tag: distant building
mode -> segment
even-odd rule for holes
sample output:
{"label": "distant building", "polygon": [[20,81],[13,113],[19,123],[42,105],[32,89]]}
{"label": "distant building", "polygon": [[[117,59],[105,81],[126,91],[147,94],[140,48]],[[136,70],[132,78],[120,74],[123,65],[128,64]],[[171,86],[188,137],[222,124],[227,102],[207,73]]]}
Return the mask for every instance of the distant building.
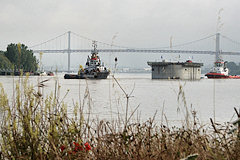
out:
{"label": "distant building", "polygon": [[185,62],[167,62],[164,60],[161,62],[147,62],[152,68],[152,79],[173,79],[192,80],[197,80],[201,78],[201,66],[203,66],[203,63],[193,63],[193,62],[189,60]]}

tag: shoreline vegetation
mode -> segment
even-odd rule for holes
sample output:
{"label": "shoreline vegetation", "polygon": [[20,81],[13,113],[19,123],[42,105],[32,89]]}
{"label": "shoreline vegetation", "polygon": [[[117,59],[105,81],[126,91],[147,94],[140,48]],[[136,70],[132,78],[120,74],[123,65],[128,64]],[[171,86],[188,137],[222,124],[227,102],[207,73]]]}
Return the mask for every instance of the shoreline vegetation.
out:
{"label": "shoreline vegetation", "polygon": [[0,51],[0,70],[1,72],[6,74],[11,73],[18,75],[20,75],[20,72],[28,72],[32,73],[37,71],[39,67],[38,65],[39,63],[35,56],[34,55],[32,50],[29,50],[27,46],[19,43],[17,44],[12,43],[7,46],[7,50],[4,52],[5,51]]}
{"label": "shoreline vegetation", "polygon": [[[138,107],[135,108],[132,113],[128,113],[128,105],[132,92],[130,94],[126,93],[119,82],[113,77],[116,84],[124,92],[126,103],[126,112],[124,117],[119,116],[114,120],[109,121],[93,118],[91,114],[91,96],[87,86],[83,97],[79,102],[73,103],[73,115],[69,117],[69,111],[64,99],[67,95],[69,91],[66,92],[62,99],[60,99],[60,85],[57,79],[55,81],[55,87],[53,91],[50,95],[44,95],[44,89],[46,80],[40,78],[37,85],[30,84],[28,80],[28,76],[24,77],[19,76],[19,79],[13,84],[15,88],[11,100],[6,93],[0,82],[0,126],[0,159],[36,159],[40,160],[55,159],[63,160],[68,159],[149,159],[167,160],[184,159],[192,160],[213,159],[219,160],[224,159],[237,160],[240,156],[240,128],[239,124],[240,113],[234,108],[238,118],[235,122],[231,123],[220,124],[216,123],[211,119],[209,121],[211,125],[207,126],[201,125],[197,118],[196,112],[189,110],[186,101],[183,86],[179,85],[178,101],[185,105],[177,110],[184,110],[185,120],[181,127],[172,127],[155,121],[155,115],[144,122],[137,121],[132,119]],[[167,119],[162,112],[162,118]],[[83,114],[85,110],[89,114]]]}

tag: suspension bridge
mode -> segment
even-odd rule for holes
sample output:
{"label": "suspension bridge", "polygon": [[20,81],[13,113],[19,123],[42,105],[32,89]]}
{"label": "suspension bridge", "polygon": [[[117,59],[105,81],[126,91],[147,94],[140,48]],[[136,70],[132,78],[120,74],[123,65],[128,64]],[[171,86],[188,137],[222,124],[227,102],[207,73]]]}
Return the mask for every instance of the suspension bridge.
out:
{"label": "suspension bridge", "polygon": [[[240,55],[240,52],[237,51],[240,50],[240,47],[235,51],[222,51],[220,48],[220,38],[227,40],[235,45],[240,46],[239,42],[235,41],[230,38],[219,33],[213,34],[209,36],[200,39],[185,43],[176,45],[170,45],[166,47],[150,48],[136,48],[124,46],[119,46],[112,43],[111,44],[99,41],[94,40],[80,35],[70,31],[69,31],[56,37],[39,44],[30,47],[34,53],[68,53],[68,72],[70,72],[70,57],[71,53],[91,52],[91,47],[92,41],[96,41],[99,44],[101,44],[101,47],[98,46],[98,51],[101,52],[113,53],[114,52],[120,53],[124,52],[137,53],[167,53],[190,54],[208,54],[215,55],[217,60],[220,54],[223,55]],[[207,39],[213,39],[214,37],[215,43],[215,51],[209,50],[202,50],[182,49],[174,49],[181,47],[191,45],[203,41]]]}

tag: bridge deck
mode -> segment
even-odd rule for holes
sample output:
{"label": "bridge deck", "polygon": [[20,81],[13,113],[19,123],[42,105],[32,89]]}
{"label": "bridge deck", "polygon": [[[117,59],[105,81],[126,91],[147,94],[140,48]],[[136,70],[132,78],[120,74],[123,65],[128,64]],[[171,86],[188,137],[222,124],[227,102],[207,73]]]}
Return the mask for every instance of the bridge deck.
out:
{"label": "bridge deck", "polygon": [[[147,49],[98,49],[99,52],[122,52],[120,53],[124,52],[143,53],[174,53],[191,54],[209,54],[214,55],[217,53],[214,51],[202,51],[184,50],[165,50]],[[65,50],[33,50],[34,53],[41,53],[39,52],[48,53],[74,53],[91,52],[91,49],[73,49],[69,50],[67,49]],[[221,52],[222,55],[240,55],[240,52]]]}

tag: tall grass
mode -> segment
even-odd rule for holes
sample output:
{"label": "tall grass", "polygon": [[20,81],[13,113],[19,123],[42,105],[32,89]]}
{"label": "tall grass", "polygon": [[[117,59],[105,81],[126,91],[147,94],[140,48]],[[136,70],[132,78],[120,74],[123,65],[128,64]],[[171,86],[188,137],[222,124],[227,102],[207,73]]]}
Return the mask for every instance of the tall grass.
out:
{"label": "tall grass", "polygon": [[[155,121],[155,115],[146,121],[141,123],[137,121],[135,122],[129,120],[132,115],[128,116],[127,113],[128,109],[126,108],[125,122],[122,126],[117,120],[112,122],[90,118],[91,102],[91,97],[87,86],[83,98],[79,103],[73,104],[74,112],[74,116],[69,116],[67,105],[64,102],[64,98],[60,100],[60,86],[56,80],[54,92],[47,96],[43,96],[44,83],[48,80],[41,80],[35,87],[28,82],[28,76],[16,83],[14,97],[10,99],[7,96],[2,85],[0,85],[0,106],[1,112],[0,145],[0,155],[1,159],[94,159],[175,159],[238,159],[240,156],[240,140],[238,128],[230,124],[225,124],[221,125],[213,122],[209,127],[202,126],[196,121],[192,124],[188,123],[191,117],[186,105],[185,108],[187,115],[186,124],[181,127],[168,127]],[[184,91],[180,90],[179,95],[184,101]],[[89,111],[87,115],[83,114],[84,106]],[[127,106],[131,93],[126,95]],[[192,117],[197,117],[195,112]]]}

